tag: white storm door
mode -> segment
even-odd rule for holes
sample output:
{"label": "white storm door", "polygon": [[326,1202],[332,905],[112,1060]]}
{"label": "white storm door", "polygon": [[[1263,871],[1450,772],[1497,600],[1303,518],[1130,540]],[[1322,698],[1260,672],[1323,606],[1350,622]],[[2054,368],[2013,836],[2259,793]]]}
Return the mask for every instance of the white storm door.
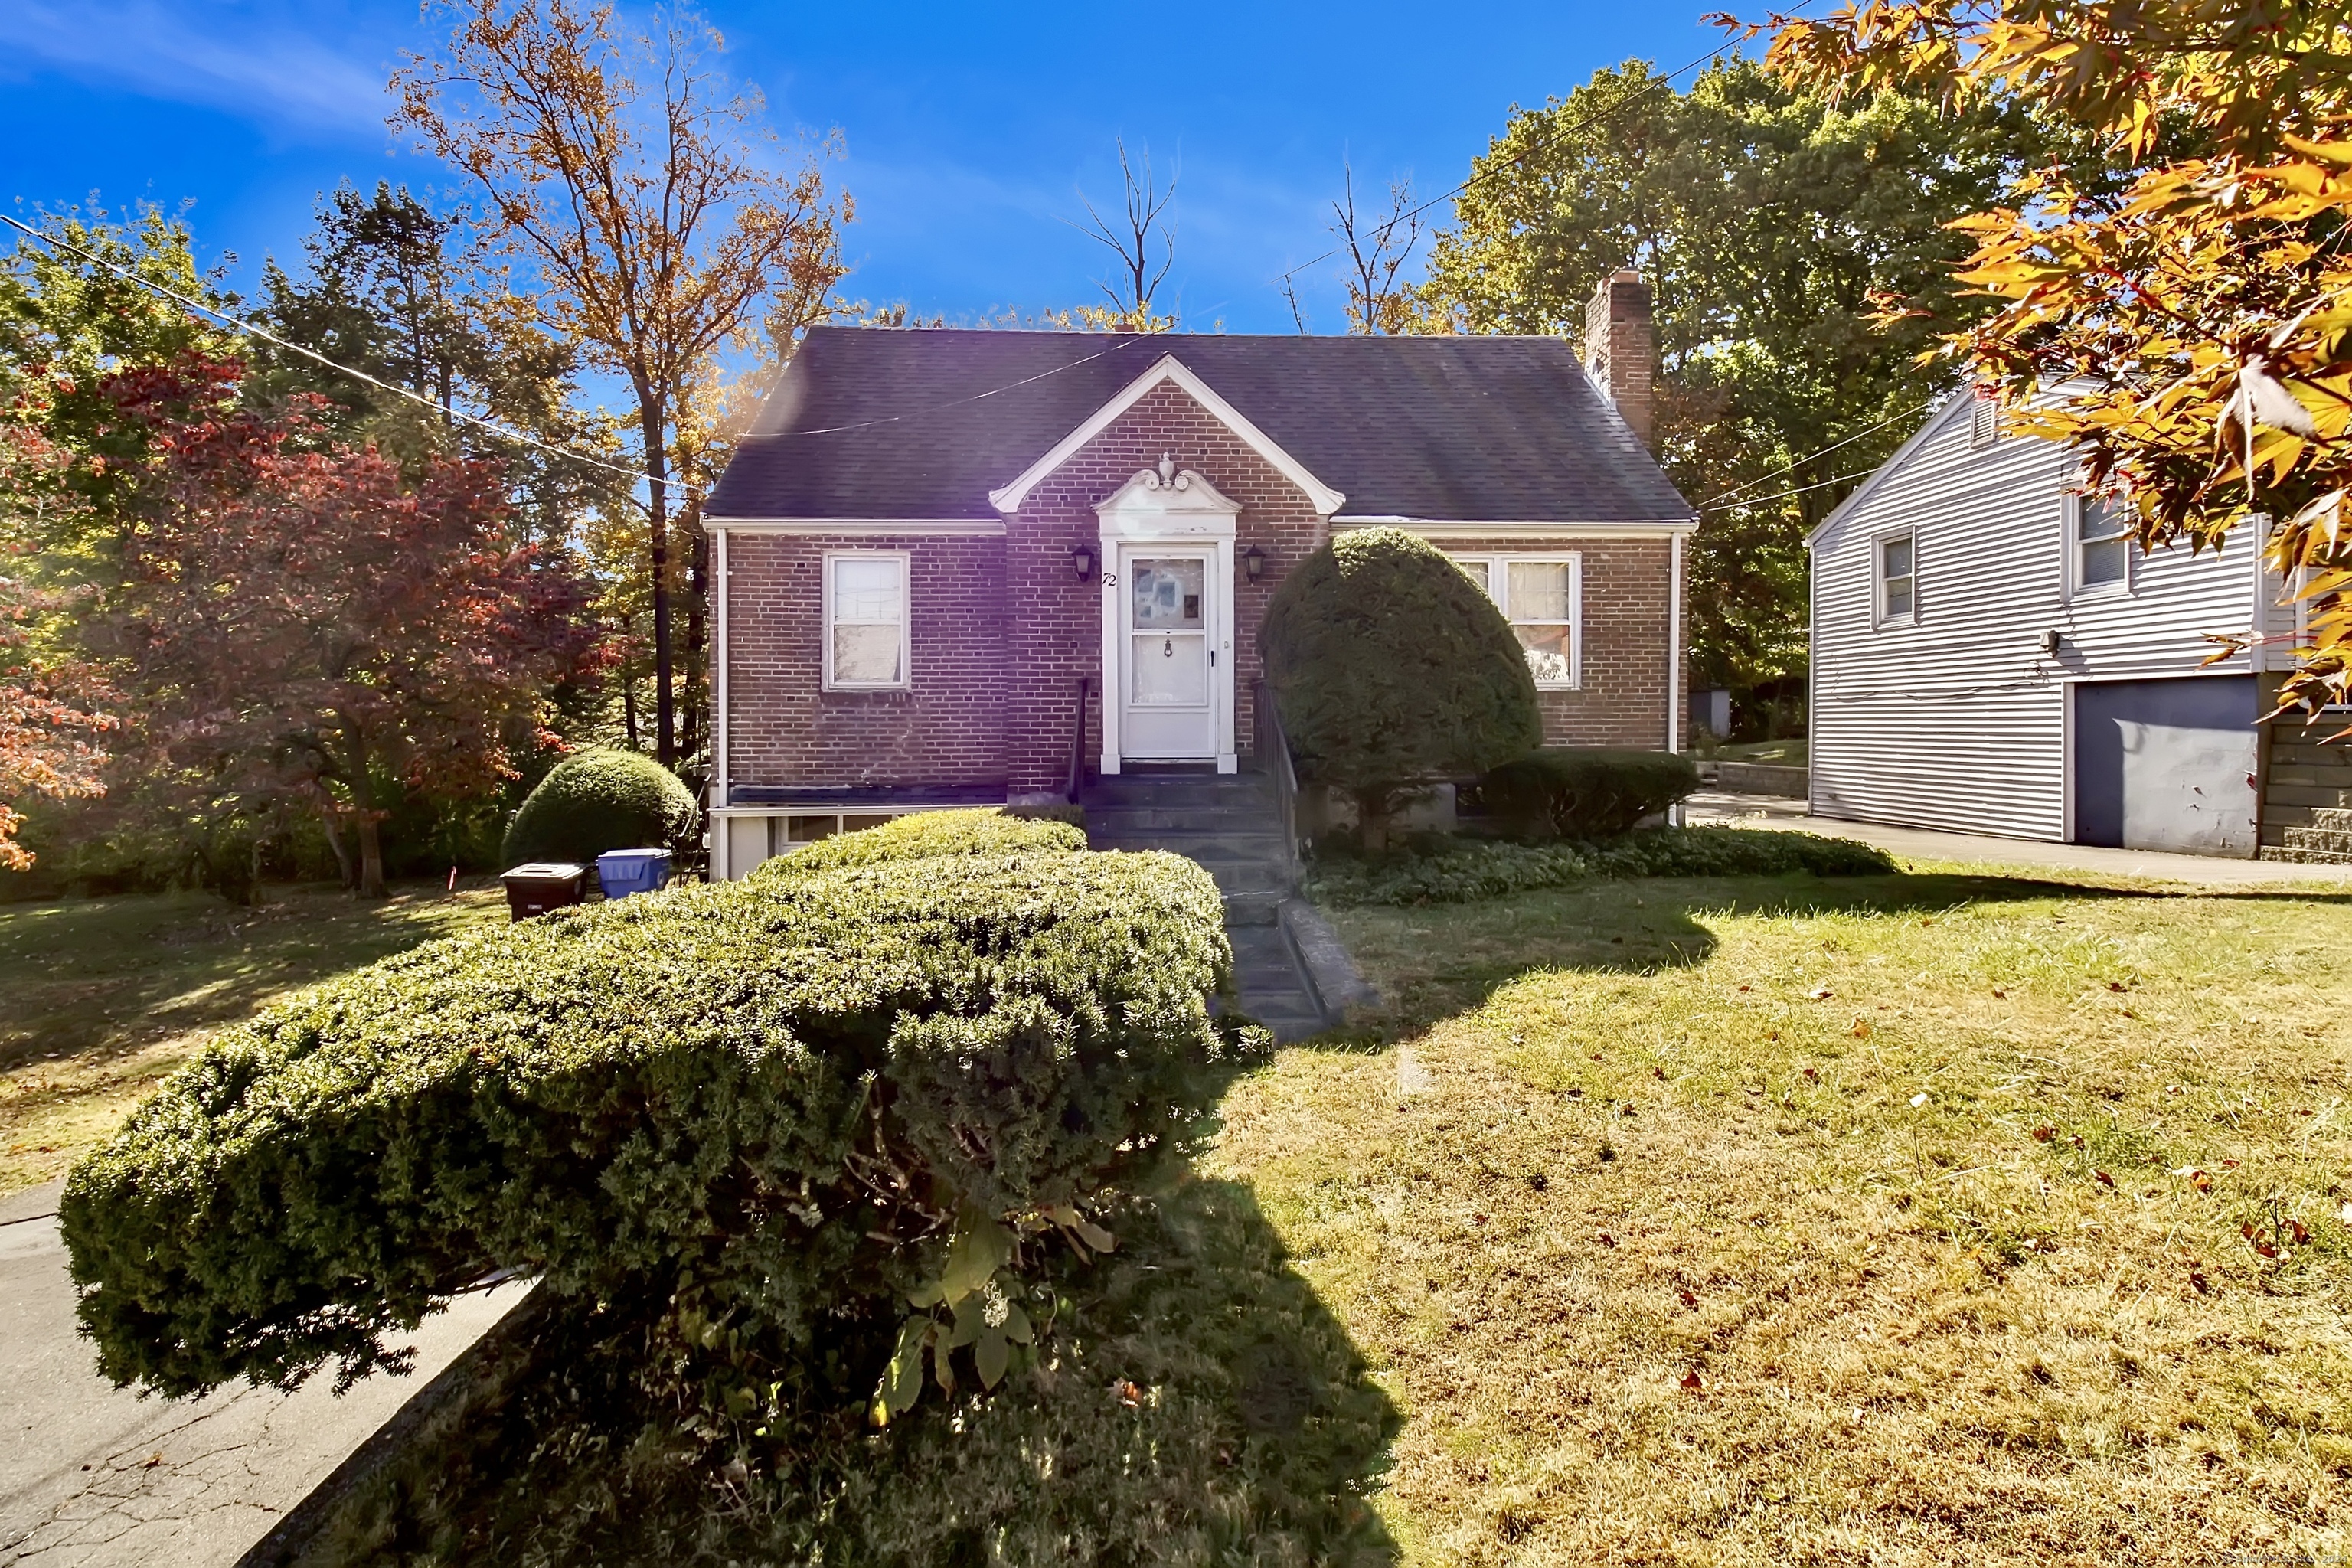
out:
{"label": "white storm door", "polygon": [[1120,752],[1138,760],[1214,760],[1220,755],[1216,696],[1219,672],[1213,634],[1220,622],[1214,551],[1134,545],[1124,550],[1118,597],[1121,622]]}

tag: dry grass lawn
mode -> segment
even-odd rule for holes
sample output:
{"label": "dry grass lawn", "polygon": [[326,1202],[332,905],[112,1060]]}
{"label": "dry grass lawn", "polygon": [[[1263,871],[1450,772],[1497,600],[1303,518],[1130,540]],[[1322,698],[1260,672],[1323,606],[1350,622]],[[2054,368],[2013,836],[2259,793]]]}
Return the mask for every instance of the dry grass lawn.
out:
{"label": "dry grass lawn", "polygon": [[109,1135],[167,1074],[184,1063],[219,1028],[240,1020],[292,989],[483,921],[506,918],[501,891],[462,889],[453,899],[436,886],[400,889],[389,900],[362,903],[331,889],[271,888],[265,905],[252,910],[195,893],[0,905],[0,1194],[60,1176],[81,1151]]}
{"label": "dry grass lawn", "polygon": [[1359,1048],[1295,1048],[1232,1092],[1212,1173],[1241,1176],[1406,1416],[1381,1509],[1409,1561],[1431,1563],[1946,1563],[2345,1562],[2352,1542],[2352,901],[2341,895],[2247,892],[2187,897],[1947,875],[1858,881],[1623,882],[1451,909],[1343,911],[1344,932],[1398,1009],[1391,1026]]}

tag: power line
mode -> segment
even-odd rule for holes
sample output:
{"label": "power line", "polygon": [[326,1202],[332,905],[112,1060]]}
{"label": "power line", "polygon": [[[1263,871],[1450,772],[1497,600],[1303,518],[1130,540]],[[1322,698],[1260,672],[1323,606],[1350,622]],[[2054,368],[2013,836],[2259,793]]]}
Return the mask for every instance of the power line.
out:
{"label": "power line", "polygon": [[[332,360],[303,345],[287,340],[253,322],[180,293],[73,243],[50,235],[3,212],[0,220],[53,248],[72,253],[129,281],[231,328],[304,357],[332,371],[425,406],[444,416],[460,420],[505,439],[521,443],[566,460],[593,466],[636,479],[648,478],[643,471],[566,447],[561,447],[489,418],[443,405],[413,391]],[[699,494],[702,487],[674,479],[680,490]]]}
{"label": "power line", "polygon": [[1802,494],[1851,479],[1864,477],[1875,471],[1875,465],[1871,468],[1857,470],[1827,479],[1760,497],[1750,498],[1737,502],[1711,504],[1698,509],[1703,513],[1758,505]]}
{"label": "power line", "polygon": [[[1724,510],[1741,493],[1782,476],[1793,477],[1798,468],[1852,444],[1866,436],[1933,407],[1938,399],[1932,399],[1905,410],[1855,432],[1834,443],[1796,458],[1752,480],[1718,494],[1698,510]],[[1755,499],[1737,504],[1758,504]]]}

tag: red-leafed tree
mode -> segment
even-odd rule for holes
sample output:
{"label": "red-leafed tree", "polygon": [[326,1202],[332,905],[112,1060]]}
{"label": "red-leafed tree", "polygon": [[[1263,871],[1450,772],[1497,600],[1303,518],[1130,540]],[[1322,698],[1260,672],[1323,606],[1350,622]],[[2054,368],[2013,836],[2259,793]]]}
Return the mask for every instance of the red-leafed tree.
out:
{"label": "red-leafed tree", "polygon": [[98,676],[80,661],[43,655],[31,632],[36,619],[68,608],[63,595],[35,590],[14,577],[0,574],[0,869],[29,869],[34,858],[17,840],[24,818],[16,806],[30,795],[94,796],[103,792],[100,771],[107,755],[94,737],[114,727],[117,721],[96,706],[108,696]]}
{"label": "red-leafed tree", "polygon": [[114,416],[136,430],[146,456],[119,535],[121,577],[105,610],[107,638],[139,703],[142,734],[160,763],[232,781],[258,798],[309,798],[321,810],[341,856],[340,821],[355,829],[362,895],[385,891],[380,830],[394,788],[422,788],[446,798],[489,791],[514,774],[512,753],[541,740],[548,692],[598,662],[578,584],[562,566],[511,541],[500,472],[494,463],[430,455],[404,467],[373,449],[330,440],[311,397],[262,414],[235,402],[242,365],[185,357],[168,366],[125,371],[109,382]]}

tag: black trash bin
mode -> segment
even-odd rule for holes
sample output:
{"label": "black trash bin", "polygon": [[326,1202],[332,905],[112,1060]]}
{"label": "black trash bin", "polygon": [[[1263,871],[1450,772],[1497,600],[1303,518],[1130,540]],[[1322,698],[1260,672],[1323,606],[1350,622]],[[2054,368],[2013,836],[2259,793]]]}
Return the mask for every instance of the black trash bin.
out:
{"label": "black trash bin", "polygon": [[555,909],[579,904],[583,900],[587,868],[580,863],[530,863],[509,869],[501,875],[513,921],[539,916]]}

